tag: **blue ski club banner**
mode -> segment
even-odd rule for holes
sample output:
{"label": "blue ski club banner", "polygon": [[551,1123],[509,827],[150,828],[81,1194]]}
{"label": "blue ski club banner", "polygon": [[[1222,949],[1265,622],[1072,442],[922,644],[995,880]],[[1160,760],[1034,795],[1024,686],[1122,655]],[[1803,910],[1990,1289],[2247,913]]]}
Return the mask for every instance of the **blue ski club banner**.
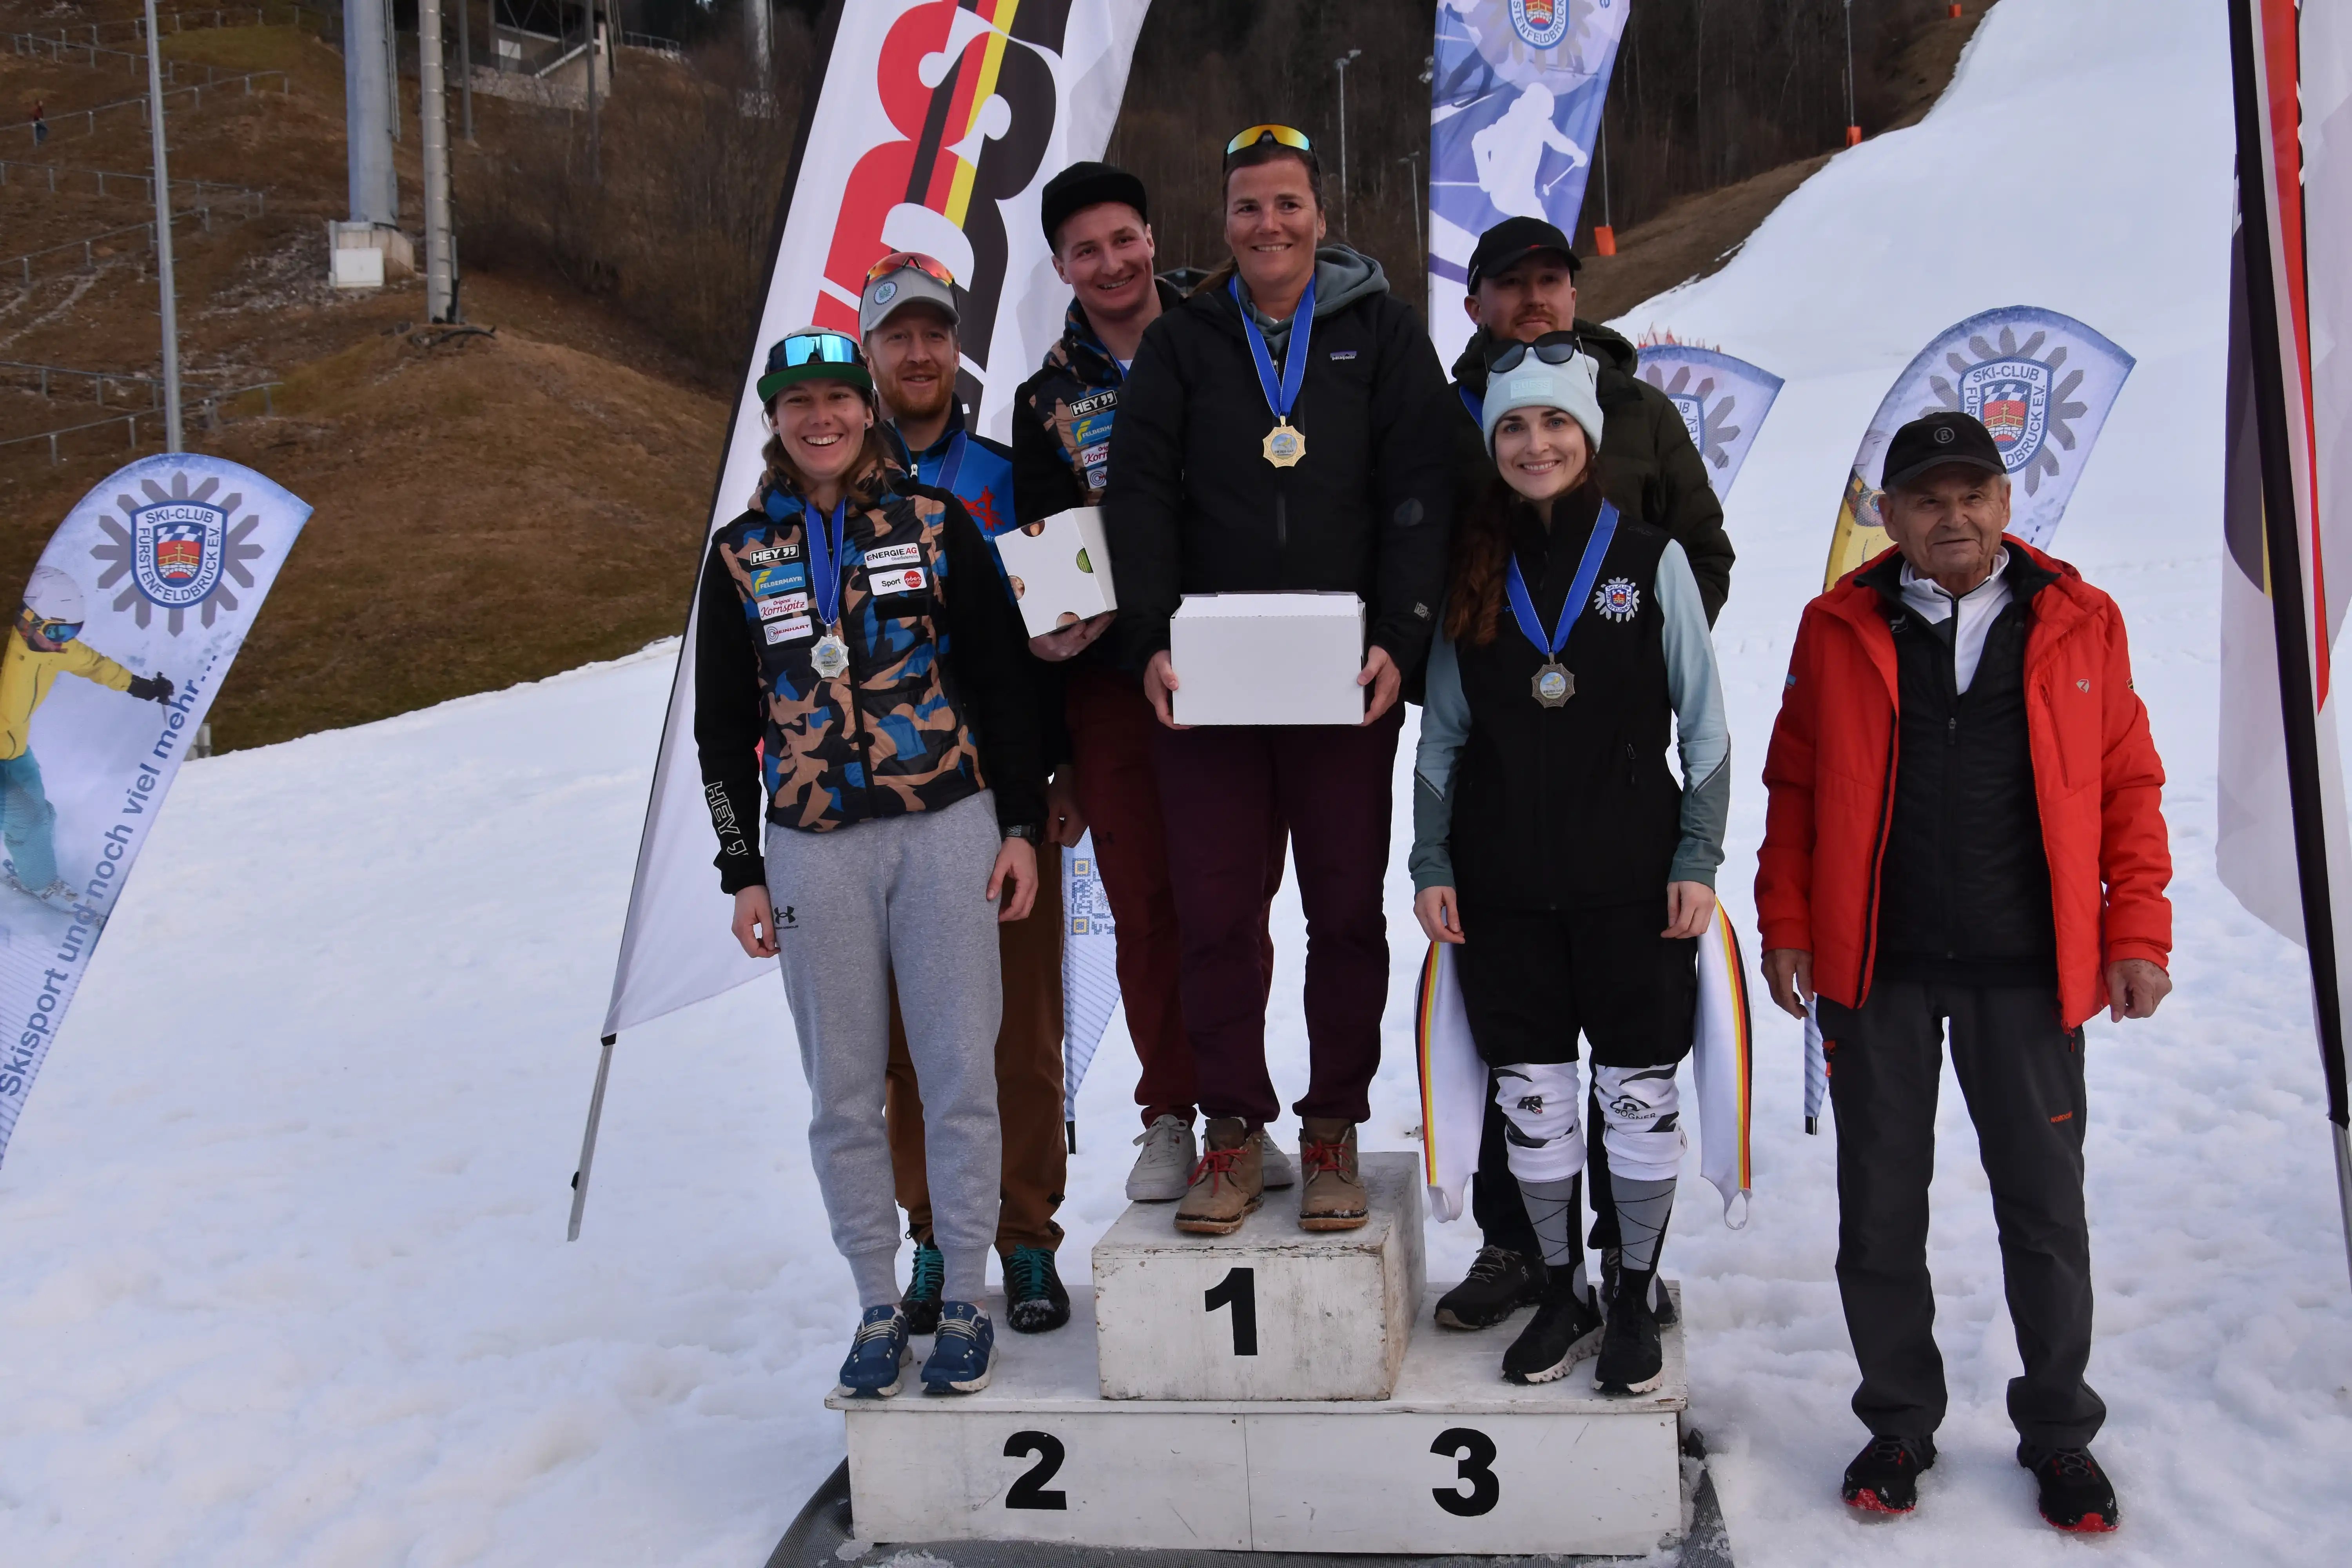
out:
{"label": "blue ski club banner", "polygon": [[1509,216],[1544,217],[1573,236],[1589,175],[1610,77],[1632,0],[1438,0],[1432,68],[1427,319],[1442,362],[1449,366],[1471,336],[1472,327],[1462,307],[1468,260],[1480,233]]}
{"label": "blue ski club banner", "polygon": [[1699,452],[1718,500],[1727,497],[1783,384],[1781,379],[1748,363],[1708,348],[1668,342],[1641,345],[1637,374],[1664,393],[1681,415],[1694,445]]}
{"label": "blue ski club banner", "polygon": [[1121,999],[1116,963],[1116,927],[1088,831],[1076,847],[1063,848],[1065,1089],[1066,1129],[1075,1152],[1076,1098],[1097,1047]]}
{"label": "blue ski club banner", "polygon": [[[2011,533],[2040,548],[2053,539],[2121,387],[2136,363],[2134,357],[2084,322],[2046,309],[2014,305],[1981,312],[1946,329],[1916,355],[1889,390],[1862,439],[1840,502],[1824,577],[1824,588],[1889,546],[1879,514],[1884,458],[1894,434],[1905,423],[1929,413],[1959,409],[1983,421],[2000,451],[2011,483]],[[1828,1072],[1817,1018],[1809,1007],[1805,1026],[1804,1126],[1814,1133],[1828,1092]]]}
{"label": "blue ski club banner", "polygon": [[0,659],[0,834],[8,861],[0,874],[0,1159],[164,796],[310,508],[267,478],[232,463],[192,454],[167,454],[135,460],[90,490],[53,535],[18,597]]}

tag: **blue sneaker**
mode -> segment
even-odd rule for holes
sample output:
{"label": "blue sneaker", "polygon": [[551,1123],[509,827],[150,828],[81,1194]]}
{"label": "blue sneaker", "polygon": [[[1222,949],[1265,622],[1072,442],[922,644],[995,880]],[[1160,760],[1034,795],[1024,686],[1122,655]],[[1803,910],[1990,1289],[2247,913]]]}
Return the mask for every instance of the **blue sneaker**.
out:
{"label": "blue sneaker", "polygon": [[923,1367],[921,1375],[927,1394],[971,1394],[985,1389],[990,1380],[992,1363],[993,1331],[989,1318],[971,1303],[949,1300],[943,1304],[931,1353]]}
{"label": "blue sneaker", "polygon": [[932,1241],[919,1241],[915,1247],[909,1281],[899,1304],[907,1319],[907,1330],[910,1335],[922,1336],[935,1333],[939,1321],[943,1290],[944,1270],[943,1254]]}
{"label": "blue sneaker", "polygon": [[896,1305],[881,1305],[865,1310],[849,1354],[842,1365],[837,1393],[845,1397],[886,1398],[898,1394],[903,1387],[904,1369],[912,1360],[905,1316]]}

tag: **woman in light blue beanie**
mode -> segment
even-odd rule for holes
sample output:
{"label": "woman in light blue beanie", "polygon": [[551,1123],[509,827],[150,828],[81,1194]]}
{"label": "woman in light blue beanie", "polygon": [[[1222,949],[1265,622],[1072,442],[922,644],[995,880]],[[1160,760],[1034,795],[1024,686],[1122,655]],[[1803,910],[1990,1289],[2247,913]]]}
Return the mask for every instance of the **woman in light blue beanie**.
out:
{"label": "woman in light blue beanie", "polygon": [[[1432,941],[1452,945],[1469,1032],[1509,1126],[1507,1160],[1543,1250],[1547,1282],[1537,1312],[1502,1358],[1503,1377],[1517,1384],[1553,1381],[1597,1352],[1596,1386],[1606,1394],[1653,1390],[1662,1375],[1656,1267],[1684,1150],[1675,1068],[1693,1044],[1697,937],[1710,927],[1729,790],[1727,727],[1703,605],[1683,548],[1660,530],[1620,514],[1601,495],[1594,466],[1602,429],[1594,362],[1559,333],[1491,349],[1482,420],[1496,480],[1454,528],[1452,577],[1431,658],[1415,773],[1415,913]],[[1584,1274],[1580,1220],[1587,1133],[1580,1125],[1579,1036],[1591,1046],[1595,1134],[1608,1156],[1591,1166],[1609,1298],[1598,1300]],[[1684,785],[1677,785],[1664,752],[1678,739]]]}

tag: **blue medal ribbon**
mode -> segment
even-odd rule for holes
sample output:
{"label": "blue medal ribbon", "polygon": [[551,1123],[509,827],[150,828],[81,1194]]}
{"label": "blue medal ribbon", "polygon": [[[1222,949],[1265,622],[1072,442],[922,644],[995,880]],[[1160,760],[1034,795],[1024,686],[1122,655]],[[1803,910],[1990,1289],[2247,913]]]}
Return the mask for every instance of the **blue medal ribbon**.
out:
{"label": "blue medal ribbon", "polygon": [[1229,281],[1229,291],[1240,309],[1242,321],[1263,392],[1276,418],[1286,423],[1303,385],[1315,307],[1315,288],[1311,276],[1292,319],[1295,324],[1278,382],[1266,341],[1255,323],[1251,306],[1243,294],[1238,275]]}
{"label": "blue medal ribbon", "polygon": [[959,429],[950,441],[948,449],[931,482],[939,488],[953,492],[956,479],[962,465],[968,446],[968,433]]}
{"label": "blue medal ribbon", "polygon": [[1526,584],[1514,551],[1509,557],[1506,584],[1508,601],[1517,623],[1528,640],[1551,659],[1557,660],[1583,609],[1616,527],[1619,515],[1612,503],[1604,501],[1581,556],[1557,627],[1547,638]]}
{"label": "blue medal ribbon", "polygon": [[830,628],[838,616],[842,594],[840,563],[845,545],[846,495],[835,504],[829,521],[812,502],[803,502],[809,541],[810,584],[814,605],[824,627]]}

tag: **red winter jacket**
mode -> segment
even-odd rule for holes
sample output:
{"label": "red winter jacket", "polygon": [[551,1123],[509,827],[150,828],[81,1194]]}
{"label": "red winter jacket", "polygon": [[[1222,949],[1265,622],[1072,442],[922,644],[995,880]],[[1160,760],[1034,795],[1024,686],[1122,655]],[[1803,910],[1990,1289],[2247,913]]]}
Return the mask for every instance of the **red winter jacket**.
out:
{"label": "red winter jacket", "polygon": [[[2170,857],[2159,801],[2164,773],[2131,679],[2125,626],[2116,605],[2068,565],[2007,536],[2005,545],[2057,574],[2034,598],[2024,667],[2034,785],[2052,881],[2061,1012],[2071,1028],[2107,1005],[2105,964],[2126,958],[2167,963],[2171,940]],[[1861,1006],[1872,981],[1878,887],[1897,763],[1897,668],[1894,641],[1875,592],[1855,581],[1865,563],[1805,608],[1764,771],[1769,803],[1755,889],[1763,948],[1809,950],[1816,991],[1847,1006]]]}

